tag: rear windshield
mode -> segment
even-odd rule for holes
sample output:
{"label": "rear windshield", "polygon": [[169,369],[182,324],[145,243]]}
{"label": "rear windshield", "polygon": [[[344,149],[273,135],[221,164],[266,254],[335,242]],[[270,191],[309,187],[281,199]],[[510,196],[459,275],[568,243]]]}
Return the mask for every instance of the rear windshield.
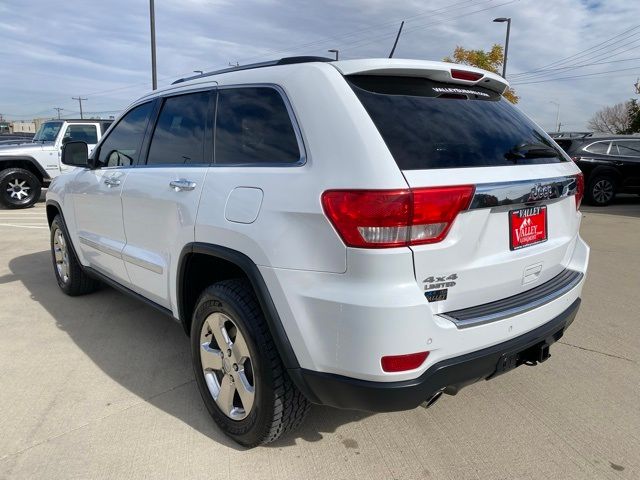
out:
{"label": "rear windshield", "polygon": [[407,77],[353,75],[346,78],[375,124],[400,168],[406,170],[471,167],[500,166],[519,164],[557,163],[566,160],[550,137],[500,95],[488,89],[437,82],[423,78]]}

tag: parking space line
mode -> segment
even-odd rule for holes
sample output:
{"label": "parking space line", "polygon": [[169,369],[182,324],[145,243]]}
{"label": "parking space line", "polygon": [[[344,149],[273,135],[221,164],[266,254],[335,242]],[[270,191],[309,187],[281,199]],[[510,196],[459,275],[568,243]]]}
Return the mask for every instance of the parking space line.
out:
{"label": "parking space line", "polygon": [[50,228],[48,226],[31,224],[18,224],[4,223],[0,223],[0,227],[12,227],[23,228],[42,229],[46,229]]}

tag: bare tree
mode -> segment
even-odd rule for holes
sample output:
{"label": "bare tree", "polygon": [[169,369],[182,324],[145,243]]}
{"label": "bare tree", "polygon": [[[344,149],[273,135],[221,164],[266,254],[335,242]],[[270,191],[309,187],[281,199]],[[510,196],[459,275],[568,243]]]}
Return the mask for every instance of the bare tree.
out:
{"label": "bare tree", "polygon": [[587,124],[588,128],[593,131],[611,134],[618,134],[627,130],[629,126],[629,102],[622,102],[610,107],[608,106],[596,112]]}

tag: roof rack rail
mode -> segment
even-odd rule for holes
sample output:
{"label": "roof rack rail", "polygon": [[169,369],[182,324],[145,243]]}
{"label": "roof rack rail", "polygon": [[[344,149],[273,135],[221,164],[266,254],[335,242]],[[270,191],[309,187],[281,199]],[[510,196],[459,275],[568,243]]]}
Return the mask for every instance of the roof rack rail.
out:
{"label": "roof rack rail", "polygon": [[315,56],[296,56],[292,57],[287,57],[276,60],[268,61],[237,66],[232,67],[205,73],[193,76],[182,78],[172,82],[172,85],[200,78],[208,77],[219,74],[237,71],[253,69],[273,66],[315,62],[330,62],[335,60],[331,58]]}

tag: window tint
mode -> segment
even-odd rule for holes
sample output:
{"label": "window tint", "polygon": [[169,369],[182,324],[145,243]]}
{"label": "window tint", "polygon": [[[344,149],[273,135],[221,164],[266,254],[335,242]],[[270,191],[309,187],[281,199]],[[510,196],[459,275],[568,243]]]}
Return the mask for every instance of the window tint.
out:
{"label": "window tint", "polygon": [[97,141],[97,130],[95,125],[79,125],[70,125],[68,126],[64,136],[65,139],[71,139],[68,141],[82,141],[88,144],[96,145]]}
{"label": "window tint", "polygon": [[110,122],[102,122],[101,125],[101,130],[103,136],[113,122],[109,121]]}
{"label": "window tint", "polygon": [[248,88],[225,89],[219,90],[215,139],[215,164],[288,164],[298,162],[301,157],[296,135],[284,101],[276,89],[265,87],[246,87]]}
{"label": "window tint", "polygon": [[117,124],[105,140],[100,147],[98,161],[104,166],[130,166],[136,162],[138,158],[140,149],[147,123],[152,107],[152,103],[150,102],[136,107],[127,113]]}
{"label": "window tint", "polygon": [[628,156],[640,157],[640,140],[633,140],[629,141],[620,141],[615,143],[614,146],[617,145],[618,153],[619,155]]}
{"label": "window tint", "polygon": [[608,151],[610,142],[606,141],[608,142],[597,142],[590,145],[584,148],[585,151],[596,154],[606,154]]}
{"label": "window tint", "polygon": [[211,163],[203,158],[203,144],[207,113],[209,102],[209,91],[167,98],[164,103],[151,141],[147,164],[188,164]]}
{"label": "window tint", "polygon": [[404,170],[470,167],[499,166],[523,164],[556,163],[566,161],[560,150],[543,131],[500,95],[485,88],[436,82],[423,78],[379,76],[351,76],[349,80],[353,89],[372,119],[399,167]]}

